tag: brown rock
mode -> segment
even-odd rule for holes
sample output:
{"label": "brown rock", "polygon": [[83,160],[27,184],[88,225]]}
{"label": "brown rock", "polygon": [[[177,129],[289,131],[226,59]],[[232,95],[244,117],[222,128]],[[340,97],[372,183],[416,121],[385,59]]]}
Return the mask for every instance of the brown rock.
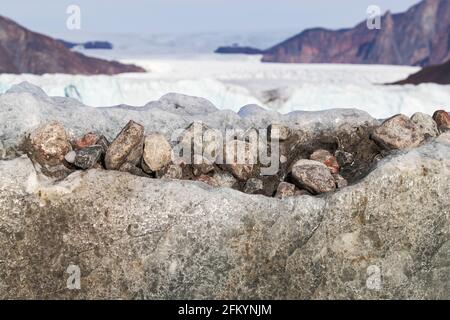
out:
{"label": "brown rock", "polygon": [[400,114],[392,117],[383,122],[384,123],[373,131],[371,138],[382,147],[388,150],[397,149],[403,149],[417,147],[425,140],[425,136],[420,131],[416,124],[404,115]]}
{"label": "brown rock", "polygon": [[340,173],[339,172],[340,167],[336,158],[336,157],[326,150],[322,149],[318,149],[320,150],[316,150],[312,155],[311,153],[310,159],[316,161],[321,162],[327,166],[330,170],[332,174]]}
{"label": "brown rock", "polygon": [[434,113],[433,118],[437,125],[440,131],[442,132],[450,130],[450,116],[447,111],[441,110],[439,110]]}
{"label": "brown rock", "polygon": [[144,127],[141,125],[131,120],[122,130],[111,144],[108,149],[105,156],[105,165],[107,169],[112,170],[118,170],[124,162],[125,163],[128,159],[129,155],[133,163],[137,158],[139,153],[139,149],[142,143],[144,135]]}
{"label": "brown rock", "polygon": [[157,171],[162,169],[170,163],[172,159],[172,151],[171,147],[169,143],[163,135],[159,134],[151,134],[145,138],[143,159],[148,168],[152,171]]}
{"label": "brown rock", "polygon": [[334,191],[336,187],[334,179],[328,167],[322,163],[317,161],[303,159],[296,162],[292,169],[292,177],[294,181],[298,187],[306,189],[312,193],[319,194]]}
{"label": "brown rock", "polygon": [[285,182],[281,182],[278,186],[275,197],[281,199],[288,198],[286,197],[291,197],[295,195],[296,186],[293,184]]}
{"label": "brown rock", "polygon": [[76,150],[82,149],[93,145],[98,141],[99,137],[94,133],[91,132],[86,134],[82,137],[73,141],[73,148]]}

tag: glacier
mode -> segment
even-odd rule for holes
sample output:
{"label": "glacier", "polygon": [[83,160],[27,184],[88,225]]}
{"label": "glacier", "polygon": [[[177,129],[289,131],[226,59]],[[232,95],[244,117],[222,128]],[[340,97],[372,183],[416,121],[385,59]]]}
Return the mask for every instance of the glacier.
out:
{"label": "glacier", "polygon": [[53,96],[72,97],[87,105],[99,107],[114,106],[124,104],[143,107],[148,101],[153,101],[170,92],[174,92],[194,96],[203,96],[221,109],[229,109],[236,112],[243,105],[254,104],[283,113],[300,110],[307,111],[316,111],[337,108],[356,108],[367,112],[377,118],[385,118],[398,113],[409,115],[418,111],[430,114],[437,109],[448,107],[450,99],[450,86],[433,84],[411,85],[383,85],[405,78],[409,75],[418,71],[418,67],[375,65],[292,64],[260,63],[259,56],[196,54],[189,55],[149,56],[143,58],[119,59],[124,62],[137,64],[149,71],[144,74],[124,74],[113,76],[52,75],[48,74],[40,76],[27,74],[20,75],[4,74],[0,75],[0,94],[5,92],[15,84],[26,81],[41,87],[47,95]]}

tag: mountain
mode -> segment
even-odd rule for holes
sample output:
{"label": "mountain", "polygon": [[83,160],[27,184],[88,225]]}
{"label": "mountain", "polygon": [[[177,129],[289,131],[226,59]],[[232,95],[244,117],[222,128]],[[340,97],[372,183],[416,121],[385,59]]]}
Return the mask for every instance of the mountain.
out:
{"label": "mountain", "polygon": [[267,50],[261,61],[270,62],[299,63],[344,63],[413,65],[423,66],[439,64],[444,62],[450,58],[450,0],[424,0],[403,13],[397,14],[386,13],[381,20],[381,29],[369,30],[365,20],[353,28],[333,31],[321,28],[309,29]]}
{"label": "mountain", "polygon": [[128,72],[146,72],[143,68],[133,65],[124,64],[114,61],[108,61],[96,58],[88,57],[80,53],[71,51],[67,48],[59,41],[44,35],[33,32],[19,25],[10,19],[0,16],[0,73],[11,73],[15,74],[26,73],[38,74],[53,73],[80,74],[88,75],[99,74],[107,74],[109,75]]}
{"label": "mountain", "polygon": [[429,82],[441,84],[450,84],[450,60],[445,63],[440,65],[431,66],[423,68],[421,71],[410,76],[406,79],[394,84],[412,84],[429,83]]}

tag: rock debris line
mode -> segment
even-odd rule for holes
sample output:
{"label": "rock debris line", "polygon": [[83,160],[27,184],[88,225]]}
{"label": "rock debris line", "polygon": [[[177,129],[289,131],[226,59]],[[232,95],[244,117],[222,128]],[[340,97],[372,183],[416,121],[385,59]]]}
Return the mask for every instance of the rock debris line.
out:
{"label": "rock debris line", "polygon": [[[238,113],[218,109],[205,99],[171,93],[142,107],[120,106],[94,109],[73,99],[49,97],[37,87],[24,82],[0,96],[0,299],[393,299],[450,299],[450,131],[448,112],[441,110],[430,116],[418,113],[409,118],[400,114],[382,122],[357,109],[341,109],[313,112],[295,112],[284,115],[252,105],[242,107]],[[268,165],[259,160],[252,164],[239,163],[236,156],[252,159],[255,140],[248,137],[257,134],[267,137],[256,143],[276,155],[272,142],[279,141],[279,166],[273,175],[260,175]],[[244,128],[242,132],[220,144],[209,136],[209,127],[223,132],[228,128]],[[193,165],[170,156],[180,145],[194,148]],[[222,164],[211,150],[218,146],[231,160]],[[80,288],[72,289],[73,270],[79,270]],[[178,129],[177,139],[171,138]]]}
{"label": "rock debris line", "polygon": [[[435,112],[434,117],[421,113],[416,113],[410,118],[403,115],[393,116],[371,130],[366,141],[353,141],[354,149],[349,152],[342,149],[340,144],[350,142],[337,139],[335,144],[325,141],[305,141],[310,150],[299,154],[301,136],[289,127],[279,124],[270,124],[266,129],[269,139],[256,141],[254,150],[245,133],[241,140],[229,139],[224,146],[214,145],[216,153],[221,147],[225,160],[231,153],[232,163],[215,163],[216,159],[205,157],[204,149],[214,142],[206,136],[208,128],[204,123],[191,123],[181,135],[180,142],[191,149],[193,154],[190,164],[174,160],[171,143],[160,133],[145,134],[144,126],[132,120],[119,132],[111,143],[102,133],[88,132],[82,136],[70,139],[62,124],[56,121],[44,124],[29,134],[23,145],[25,151],[38,169],[47,176],[58,179],[63,179],[76,170],[96,169],[101,170],[116,170],[144,177],[189,180],[200,181],[212,187],[230,187],[249,194],[259,194],[281,198],[307,194],[318,195],[334,191],[356,181],[372,170],[377,161],[396,150],[415,148],[450,128],[449,114],[443,110]],[[265,176],[261,174],[262,164],[257,161],[259,148],[263,142],[268,149],[270,142],[275,140],[280,143],[279,170],[273,175]],[[358,153],[372,153],[372,159],[364,158],[359,160],[360,169],[353,168]],[[240,163],[237,159],[239,150],[245,153]],[[202,129],[196,132],[193,128],[196,124]],[[202,145],[196,154],[195,144]]]}

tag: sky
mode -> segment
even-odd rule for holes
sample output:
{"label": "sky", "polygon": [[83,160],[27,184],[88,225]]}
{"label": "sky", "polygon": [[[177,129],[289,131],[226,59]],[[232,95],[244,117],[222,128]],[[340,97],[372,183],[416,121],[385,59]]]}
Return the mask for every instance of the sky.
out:
{"label": "sky", "polygon": [[78,5],[81,11],[81,29],[71,32],[112,33],[175,33],[260,31],[295,30],[301,31],[306,28],[315,27],[338,28],[351,27],[366,18],[366,10],[369,5],[378,5],[382,11],[400,12],[419,2],[419,0],[341,0],[337,1],[323,0],[125,0],[0,0],[0,14],[8,17],[33,30],[54,36],[67,33],[66,21],[68,17],[66,10],[69,5]]}

